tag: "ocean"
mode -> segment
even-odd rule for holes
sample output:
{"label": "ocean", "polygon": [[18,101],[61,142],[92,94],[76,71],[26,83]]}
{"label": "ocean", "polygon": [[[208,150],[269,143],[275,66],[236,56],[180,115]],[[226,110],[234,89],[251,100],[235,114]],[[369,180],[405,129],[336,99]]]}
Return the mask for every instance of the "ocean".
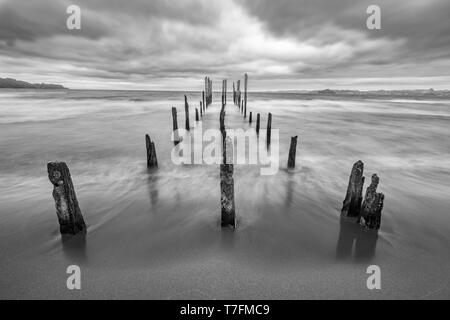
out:
{"label": "ocean", "polygon": [[[226,128],[254,129],[257,112],[261,114],[261,127],[265,128],[269,111],[273,114],[272,128],[279,130],[280,169],[275,175],[261,176],[258,166],[235,165],[236,231],[220,228],[220,181],[218,165],[175,165],[171,159],[172,106],[178,108],[178,125],[184,127],[184,94],[189,98],[192,133],[199,127],[194,116],[201,97],[199,92],[87,91],[79,90],[0,90],[0,299],[83,299],[319,299],[450,299],[450,96],[327,95],[300,93],[249,93],[248,111],[253,113],[253,123],[244,120],[228,94]],[[363,233],[359,227],[340,220],[340,214],[352,165],[359,160],[365,163],[366,188],[372,174],[380,176],[379,191],[386,195],[379,234]],[[88,227],[87,235],[63,241],[60,234],[46,163],[57,160],[68,163],[82,212]],[[220,93],[215,93],[214,101],[200,122],[204,128],[219,128]],[[146,169],[145,136],[147,132],[155,142],[159,168],[151,173]],[[82,271],[81,290],[68,291],[66,268],[77,264]],[[286,171],[290,137],[299,136],[296,170]],[[369,290],[367,267],[380,266],[382,290]]]}

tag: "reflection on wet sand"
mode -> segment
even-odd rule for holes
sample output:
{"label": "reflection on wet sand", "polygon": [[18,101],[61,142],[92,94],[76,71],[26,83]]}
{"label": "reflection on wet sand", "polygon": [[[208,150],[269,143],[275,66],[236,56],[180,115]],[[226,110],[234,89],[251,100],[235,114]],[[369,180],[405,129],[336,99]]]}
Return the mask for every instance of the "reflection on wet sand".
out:
{"label": "reflection on wet sand", "polygon": [[[378,238],[378,232],[365,230],[356,221],[356,219],[350,219],[341,217],[340,222],[340,231],[336,251],[336,256],[338,260],[345,260],[349,259],[353,256],[354,260],[358,262],[365,262],[370,260],[375,256],[376,246]],[[353,251],[353,244],[355,248]]]}
{"label": "reflection on wet sand", "polygon": [[81,233],[74,236],[62,235],[61,239],[63,251],[67,258],[69,258],[75,264],[83,264],[87,262],[86,245],[86,233]]}
{"label": "reflection on wet sand", "polygon": [[149,169],[148,172],[148,184],[149,196],[152,208],[158,205],[159,196],[158,183],[159,177],[157,173],[154,169]]}

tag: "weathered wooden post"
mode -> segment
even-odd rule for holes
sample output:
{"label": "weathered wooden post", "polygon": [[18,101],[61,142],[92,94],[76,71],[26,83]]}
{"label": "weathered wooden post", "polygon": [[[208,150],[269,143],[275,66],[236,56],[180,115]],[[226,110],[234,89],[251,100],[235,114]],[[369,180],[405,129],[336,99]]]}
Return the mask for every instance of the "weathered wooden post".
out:
{"label": "weathered wooden post", "polygon": [[247,116],[247,92],[248,80],[248,76],[249,75],[245,74],[244,79],[244,118],[248,117]]}
{"label": "weathered wooden post", "polygon": [[364,169],[364,165],[362,161],[358,161],[358,162],[354,164],[351,173],[348,186],[346,197],[343,203],[343,207],[341,211],[341,215],[345,217],[352,218],[358,218],[360,214],[361,208],[362,196],[362,192],[365,179],[363,175]]}
{"label": "weathered wooden post", "polygon": [[296,153],[298,136],[296,136],[291,138],[290,149],[289,151],[288,166],[289,169],[295,168],[296,162]]}
{"label": "weathered wooden post", "polygon": [[370,186],[367,189],[364,201],[362,206],[361,213],[359,220],[360,225],[367,229],[372,230],[379,230],[381,223],[381,215],[384,203],[384,193],[376,193],[379,182],[379,178],[375,173],[372,177],[372,181]]}
{"label": "weathered wooden post", "polygon": [[236,104],[236,95],[235,84],[233,81],[233,102],[235,106]]}
{"label": "weathered wooden post", "polygon": [[79,206],[69,170],[65,162],[49,162],[47,165],[48,175],[50,182],[54,185],[53,193],[53,197],[55,201],[56,211],[60,227],[60,233],[63,235],[73,235],[86,232],[86,226]]}
{"label": "weathered wooden post", "polygon": [[199,113],[197,108],[195,108],[196,116],[196,122],[200,121],[199,117]]}
{"label": "weathered wooden post", "polygon": [[185,98],[185,119],[186,117],[185,122],[185,129],[188,131],[190,131],[189,114],[189,106],[186,95],[184,96]]}
{"label": "weathered wooden post", "polygon": [[200,101],[200,117],[203,117],[203,110],[201,109],[203,109],[202,105],[202,101]]}
{"label": "weathered wooden post", "polygon": [[258,136],[259,135],[260,129],[260,115],[258,112],[257,117],[256,128],[256,132]]}
{"label": "weathered wooden post", "polygon": [[207,111],[206,110],[205,97],[205,91],[203,91],[202,94],[203,108],[203,112]]}
{"label": "weathered wooden post", "polygon": [[268,114],[267,131],[267,145],[270,145],[271,143],[271,135],[272,119],[272,114],[270,113]]}
{"label": "weathered wooden post", "polygon": [[252,124],[252,112],[250,112],[249,115],[249,123]]}
{"label": "weathered wooden post", "polygon": [[172,111],[173,125],[174,141],[175,145],[179,143],[180,141],[180,139],[178,133],[177,113],[177,109],[174,107],[172,107]]}
{"label": "weathered wooden post", "polygon": [[235,213],[234,186],[234,180],[233,176],[234,172],[234,166],[232,162],[233,145],[230,137],[227,137],[223,143],[224,153],[224,163],[220,165],[221,193],[221,223],[222,227],[229,227],[236,228]]}
{"label": "weathered wooden post", "polygon": [[145,138],[146,138],[146,142],[147,160],[147,167],[150,168],[156,168],[159,166],[158,165],[155,146],[154,142],[150,139],[149,135],[147,134]]}

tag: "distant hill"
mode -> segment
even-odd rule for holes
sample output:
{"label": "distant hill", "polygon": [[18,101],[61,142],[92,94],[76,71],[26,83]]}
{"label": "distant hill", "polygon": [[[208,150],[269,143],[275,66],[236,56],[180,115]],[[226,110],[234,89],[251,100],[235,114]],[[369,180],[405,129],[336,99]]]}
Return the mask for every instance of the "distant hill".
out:
{"label": "distant hill", "polygon": [[47,84],[43,83],[37,84],[30,83],[23,81],[16,80],[11,78],[0,78],[0,88],[16,88],[37,89],[67,89],[61,85],[53,84]]}

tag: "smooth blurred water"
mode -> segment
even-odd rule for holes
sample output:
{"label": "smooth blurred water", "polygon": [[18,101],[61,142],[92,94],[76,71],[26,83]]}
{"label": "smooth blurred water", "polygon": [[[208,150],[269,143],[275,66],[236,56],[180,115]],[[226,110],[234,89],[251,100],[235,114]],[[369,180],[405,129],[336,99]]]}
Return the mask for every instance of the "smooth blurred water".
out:
{"label": "smooth blurred water", "polygon": [[[196,127],[194,107],[199,107],[200,93],[169,92],[0,90],[0,298],[137,298],[182,299],[197,298],[273,298],[450,298],[449,276],[450,262],[450,97],[327,96],[289,93],[250,93],[248,105],[255,123],[257,112],[261,113],[263,129],[270,111],[273,115],[272,129],[280,129],[280,171],[274,176],[260,176],[258,166],[235,166],[235,186],[238,227],[234,232],[220,229],[219,167],[215,165],[177,166],[171,162],[171,106],[177,107],[179,127],[184,127],[184,93],[188,96],[191,107],[191,125]],[[379,238],[339,219],[352,164],[358,160],[364,161],[366,181],[375,172],[382,178],[379,189],[386,197]],[[69,166],[83,214],[88,225],[88,236],[65,241],[60,238],[50,183],[47,178],[46,163],[53,160],[65,161]],[[155,142],[159,165],[157,172],[147,172],[144,136],[147,132]],[[66,290],[66,267],[72,264],[80,265],[82,272],[82,291]],[[374,264],[382,269],[382,290],[374,292],[366,289],[367,267]],[[216,94],[212,105],[202,120],[203,129],[219,127],[220,95]],[[250,127],[232,103],[229,95],[226,122],[228,128],[246,128]],[[290,138],[298,134],[297,170],[285,171]]]}

